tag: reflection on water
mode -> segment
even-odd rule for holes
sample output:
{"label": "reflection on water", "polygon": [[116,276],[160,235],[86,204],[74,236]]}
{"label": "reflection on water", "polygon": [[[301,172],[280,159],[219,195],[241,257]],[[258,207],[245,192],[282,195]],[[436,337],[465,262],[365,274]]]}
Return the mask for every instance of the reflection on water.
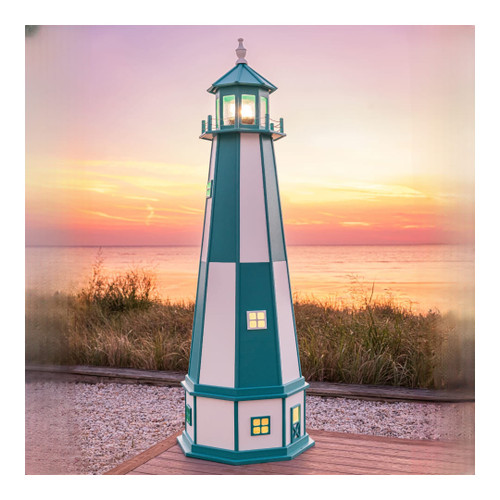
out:
{"label": "reflection on water", "polygon": [[[396,300],[411,304],[414,310],[437,308],[443,312],[453,310],[465,313],[474,313],[474,248],[454,245],[418,245],[417,246],[291,246],[287,248],[292,288],[293,292],[302,297],[313,297],[353,303],[353,292],[359,291],[356,281],[369,290],[374,282],[374,296],[392,295]],[[104,267],[107,272],[116,273],[135,267],[151,269],[157,275],[159,291],[162,298],[194,300],[200,252],[198,247],[103,247]],[[48,293],[57,291],[74,292],[84,285],[89,277],[98,252],[98,247],[28,247],[26,251],[26,288]]]}

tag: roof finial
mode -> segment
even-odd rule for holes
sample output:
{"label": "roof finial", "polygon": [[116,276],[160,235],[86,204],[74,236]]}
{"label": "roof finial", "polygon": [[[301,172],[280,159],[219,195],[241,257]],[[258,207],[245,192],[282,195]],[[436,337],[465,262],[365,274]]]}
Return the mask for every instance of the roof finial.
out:
{"label": "roof finial", "polygon": [[243,38],[238,38],[239,45],[236,50],[236,54],[238,57],[238,61],[237,59],[236,64],[238,64],[242,63],[247,64],[247,62],[245,58],[246,54],[246,50],[243,45]]}

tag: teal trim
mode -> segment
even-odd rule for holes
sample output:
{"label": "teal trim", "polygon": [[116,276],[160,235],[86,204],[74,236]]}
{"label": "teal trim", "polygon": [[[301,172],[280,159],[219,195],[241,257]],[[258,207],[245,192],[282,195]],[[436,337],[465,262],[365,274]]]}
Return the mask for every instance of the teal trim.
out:
{"label": "teal trim", "polygon": [[185,380],[180,383],[190,394],[195,396],[227,400],[236,400],[240,401],[247,400],[273,399],[287,397],[306,389],[310,386],[302,377],[296,380],[283,385],[259,387],[233,388],[207,385],[203,384],[195,383],[189,375],[186,375]]}
{"label": "teal trim", "polygon": [[253,126],[249,125],[239,127],[237,126],[227,126],[222,129],[214,130],[210,132],[202,133],[198,138],[212,141],[215,136],[238,132],[251,133],[258,133],[264,136],[270,137],[274,142],[282,138],[286,137],[286,134],[282,134],[276,130],[264,129],[259,129]]}
{"label": "teal trim", "polygon": [[198,281],[197,297],[195,306],[190,355],[188,374],[190,378],[198,382],[199,378],[203,337],[205,300],[206,294],[208,264],[200,260],[199,276]]}
{"label": "teal trim", "polygon": [[294,443],[283,447],[259,449],[254,450],[236,451],[205,446],[193,443],[193,442],[184,430],[183,433],[177,439],[178,443],[186,456],[201,459],[234,465],[239,465],[277,461],[291,460],[308,449],[314,446],[315,442],[306,434]]}
{"label": "teal trim", "polygon": [[264,181],[268,214],[268,224],[270,239],[269,237],[271,251],[270,258],[273,261],[282,261],[286,260],[284,245],[284,240],[281,217],[276,170],[272,148],[272,142],[269,137],[261,136],[262,159],[264,175]]}
{"label": "teal trim", "polygon": [[213,195],[213,205],[211,221],[211,228],[210,253],[209,260],[216,262],[236,262],[237,256],[237,242],[239,238],[239,221],[236,216],[238,209],[238,187],[237,182],[239,139],[239,134],[235,133],[218,137],[218,155],[215,167],[215,173]]}
{"label": "teal trim", "polygon": [[[268,435],[271,433],[271,419],[270,415],[266,415],[268,416],[263,416],[251,417],[251,423],[250,430],[251,436],[255,436]],[[262,420],[266,420],[267,423],[263,423]]]}
{"label": "teal trim", "polygon": [[282,398],[282,447],[286,446],[286,398]]}
{"label": "teal trim", "polygon": [[196,396],[193,395],[193,399],[194,415],[194,428],[193,432],[194,436],[194,443],[197,443],[197,400]]}
{"label": "teal trim", "polygon": [[[272,274],[271,269],[272,263],[240,263],[239,267],[240,275],[240,302],[238,312],[240,323],[240,327],[237,333],[239,337],[238,367],[239,377],[239,387],[260,387],[281,385],[281,369],[276,364],[278,347],[274,305],[274,298],[272,294]],[[267,330],[246,330],[246,311],[254,311],[257,310],[267,310]]]}
{"label": "teal trim", "polygon": [[239,377],[239,360],[238,353],[240,348],[238,331],[240,330],[240,317],[238,313],[241,301],[240,296],[240,271],[239,267],[240,259],[240,162],[241,140],[241,135],[238,133],[237,166],[237,184],[236,188],[237,204],[236,215],[238,228],[236,238],[236,256],[235,260],[236,264],[235,275],[235,344],[234,373],[235,387],[239,387],[240,380]]}
{"label": "teal trim", "polygon": [[190,405],[186,403],[185,406],[185,425],[192,425],[192,409]]}
{"label": "teal trim", "polygon": [[238,451],[239,449],[239,431],[238,410],[238,401],[234,401],[234,438],[235,450]]}
{"label": "teal trim", "polygon": [[306,393],[304,390],[304,402],[303,400],[304,410],[303,427],[303,431],[305,435],[306,431]]}

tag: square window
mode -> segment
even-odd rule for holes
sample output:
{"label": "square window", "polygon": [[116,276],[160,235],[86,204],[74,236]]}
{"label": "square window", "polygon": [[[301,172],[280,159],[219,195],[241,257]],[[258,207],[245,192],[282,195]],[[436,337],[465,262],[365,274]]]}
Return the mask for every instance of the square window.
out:
{"label": "square window", "polygon": [[267,329],[267,318],[266,311],[247,311],[247,330]]}
{"label": "square window", "polygon": [[206,197],[209,198],[212,196],[212,192],[213,182],[211,179],[207,184],[206,189]]}
{"label": "square window", "polygon": [[251,436],[260,435],[266,435],[270,434],[270,416],[264,417],[251,417]]}

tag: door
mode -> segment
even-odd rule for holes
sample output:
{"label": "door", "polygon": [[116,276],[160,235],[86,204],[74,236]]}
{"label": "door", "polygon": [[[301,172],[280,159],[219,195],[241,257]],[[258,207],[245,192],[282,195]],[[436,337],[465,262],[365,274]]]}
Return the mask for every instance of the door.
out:
{"label": "door", "polygon": [[298,440],[301,436],[301,405],[299,404],[290,409],[291,415],[290,421],[291,435],[291,441],[292,443]]}

